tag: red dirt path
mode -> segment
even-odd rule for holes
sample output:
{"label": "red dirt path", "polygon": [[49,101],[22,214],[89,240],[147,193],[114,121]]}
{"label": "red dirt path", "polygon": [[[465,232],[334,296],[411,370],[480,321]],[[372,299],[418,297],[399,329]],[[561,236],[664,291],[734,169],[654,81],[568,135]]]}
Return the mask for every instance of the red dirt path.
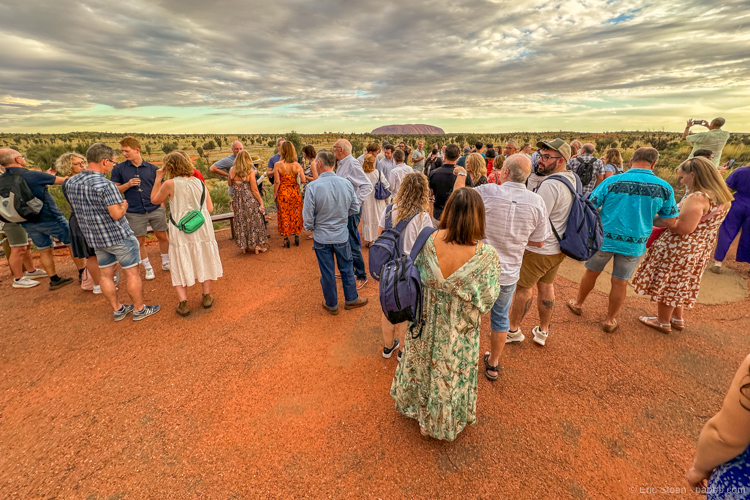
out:
{"label": "red dirt path", "polygon": [[[362,291],[370,305],[332,317],[322,311],[318,268],[308,239],[298,248],[282,249],[273,225],[271,252],[243,256],[223,231],[217,233],[226,275],[215,286],[216,305],[210,310],[199,309],[199,288],[191,289],[191,315],[184,319],[173,313],[177,300],[167,273],[157,270],[157,280],[143,283],[148,303],[161,302],[163,312],[142,322],[113,322],[105,300],[72,286],[48,293],[46,284],[30,290],[12,290],[7,265],[0,265],[0,325],[0,498],[81,498],[92,499],[155,498],[423,497],[542,498],[638,498],[646,488],[676,488],[677,494],[659,490],[648,498],[700,498],[685,491],[684,470],[691,460],[700,426],[717,411],[736,367],[750,350],[748,339],[750,298],[740,303],[698,307],[687,316],[688,330],[666,336],[638,325],[636,316],[656,309],[644,300],[630,300],[621,315],[621,330],[609,336],[598,328],[606,296],[595,291],[581,320],[560,306],[575,293],[576,284],[558,277],[558,302],[547,347],[541,348],[529,341],[507,346],[499,382],[492,384],[480,374],[477,424],[466,428],[453,443],[420,440],[417,424],[395,412],[389,389],[397,360],[383,360],[377,287],[371,282]],[[58,260],[60,274],[73,275],[74,267],[64,250]],[[482,324],[482,351],[488,348],[489,317]],[[522,326],[528,332],[537,320],[533,311]],[[158,246],[151,245],[151,260],[158,261]],[[728,264],[746,273],[747,266]]]}

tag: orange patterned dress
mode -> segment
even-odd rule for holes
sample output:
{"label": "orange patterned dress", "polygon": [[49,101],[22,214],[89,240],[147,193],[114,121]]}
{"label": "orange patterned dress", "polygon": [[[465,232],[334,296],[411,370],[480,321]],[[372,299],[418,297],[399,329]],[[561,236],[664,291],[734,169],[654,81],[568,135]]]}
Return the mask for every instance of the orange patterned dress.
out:
{"label": "orange patterned dress", "polygon": [[303,224],[302,211],[303,205],[301,192],[297,180],[297,174],[283,174],[279,173],[280,183],[278,190],[276,202],[277,206],[278,230],[281,235],[285,237],[298,234],[303,231]]}
{"label": "orange patterned dress", "polygon": [[[680,235],[667,230],[658,237],[647,251],[634,274],[631,283],[637,293],[651,296],[651,300],[668,306],[692,308],[697,300],[701,279],[710,259],[716,243],[718,230],[727,214],[727,210],[717,210],[717,204],[710,200],[709,213],[703,217],[694,231],[687,235]],[[693,194],[706,195],[700,191]]]}

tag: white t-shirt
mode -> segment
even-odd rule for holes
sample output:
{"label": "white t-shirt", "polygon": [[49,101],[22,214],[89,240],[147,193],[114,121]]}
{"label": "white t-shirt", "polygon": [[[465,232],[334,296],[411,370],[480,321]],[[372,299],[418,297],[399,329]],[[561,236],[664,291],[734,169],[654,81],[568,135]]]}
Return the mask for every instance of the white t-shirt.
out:
{"label": "white t-shirt", "polygon": [[[574,187],[576,184],[575,174],[569,171],[549,175],[538,187],[536,193],[541,196],[546,205],[550,220],[558,234],[564,234],[572,205],[573,199],[573,195],[564,183],[553,179],[551,177],[560,176],[567,178]],[[531,247],[527,247],[527,250],[542,255],[555,255],[561,253],[559,243],[554,233],[550,231],[550,236],[546,239],[544,244],[541,248]]]}
{"label": "white t-shirt", "polygon": [[501,265],[500,285],[506,286],[514,284],[518,281],[525,248],[529,241],[538,242],[545,241],[552,232],[549,225],[547,208],[541,196],[526,189],[524,183],[506,182],[501,185],[485,184],[473,189],[482,196],[486,212],[486,225],[484,242],[494,247],[500,259]]}
{"label": "white t-shirt", "polygon": [[413,168],[403,163],[395,165],[397,166],[392,169],[388,175],[388,181],[390,185],[389,189],[394,197],[395,197],[398,192],[401,183],[404,177],[410,173],[414,173]]}
{"label": "white t-shirt", "polygon": [[[431,216],[426,212],[422,212],[413,218],[406,227],[402,233],[403,251],[407,254],[409,254],[418,236],[422,230],[427,227],[434,227]],[[381,216],[379,223],[379,227],[385,229],[386,224],[385,222],[388,209],[387,206]],[[397,208],[394,204],[392,214],[392,221],[395,221],[397,213]]]}

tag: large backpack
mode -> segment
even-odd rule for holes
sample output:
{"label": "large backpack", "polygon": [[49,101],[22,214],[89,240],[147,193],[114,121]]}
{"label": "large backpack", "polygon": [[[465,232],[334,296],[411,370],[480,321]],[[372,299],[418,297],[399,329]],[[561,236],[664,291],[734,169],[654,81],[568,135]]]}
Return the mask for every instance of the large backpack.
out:
{"label": "large backpack", "polygon": [[551,175],[541,182],[551,179],[557,180],[566,185],[573,195],[573,200],[570,213],[564,234],[560,236],[550,220],[552,230],[560,245],[562,253],[578,261],[585,261],[592,257],[601,247],[603,240],[603,228],[600,215],[594,204],[582,195],[582,182],[576,175],[576,186],[575,190],[567,178],[561,176]]}
{"label": "large backpack", "polygon": [[413,264],[422,248],[432,233],[437,229],[429,227],[422,230],[416,240],[409,255],[401,256],[386,263],[381,272],[379,287],[379,292],[381,308],[385,316],[391,324],[398,324],[407,321],[412,321],[410,330],[413,339],[420,338],[424,324],[423,317],[423,298],[421,277],[418,268]]}
{"label": "large backpack", "polygon": [[381,270],[386,263],[400,257],[404,254],[401,234],[409,223],[418,214],[416,213],[409,217],[401,220],[396,227],[392,227],[392,214],[393,204],[389,204],[386,208],[385,228],[381,235],[374,241],[369,250],[368,262],[371,276],[376,280],[380,280]]}
{"label": "large backpack", "polygon": [[0,175],[0,219],[6,222],[37,222],[44,203],[34,195],[23,177],[23,172],[14,168],[6,170],[4,174]]}
{"label": "large backpack", "polygon": [[576,172],[583,186],[588,186],[593,178],[594,174],[594,165],[596,161],[596,158],[591,157],[591,160],[585,161],[580,157],[576,159],[578,159],[579,165]]}

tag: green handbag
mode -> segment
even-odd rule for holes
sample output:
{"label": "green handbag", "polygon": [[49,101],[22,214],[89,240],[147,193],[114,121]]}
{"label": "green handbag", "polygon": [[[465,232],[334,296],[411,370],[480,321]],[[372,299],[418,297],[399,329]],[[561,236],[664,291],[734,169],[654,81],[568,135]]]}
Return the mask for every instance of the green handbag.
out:
{"label": "green handbag", "polygon": [[174,225],[181,231],[187,234],[192,233],[202,227],[205,222],[205,218],[203,215],[201,210],[205,200],[205,193],[206,189],[204,184],[201,181],[202,187],[202,194],[199,209],[190,211],[180,219],[179,223],[175,223],[170,212],[170,222]]}

